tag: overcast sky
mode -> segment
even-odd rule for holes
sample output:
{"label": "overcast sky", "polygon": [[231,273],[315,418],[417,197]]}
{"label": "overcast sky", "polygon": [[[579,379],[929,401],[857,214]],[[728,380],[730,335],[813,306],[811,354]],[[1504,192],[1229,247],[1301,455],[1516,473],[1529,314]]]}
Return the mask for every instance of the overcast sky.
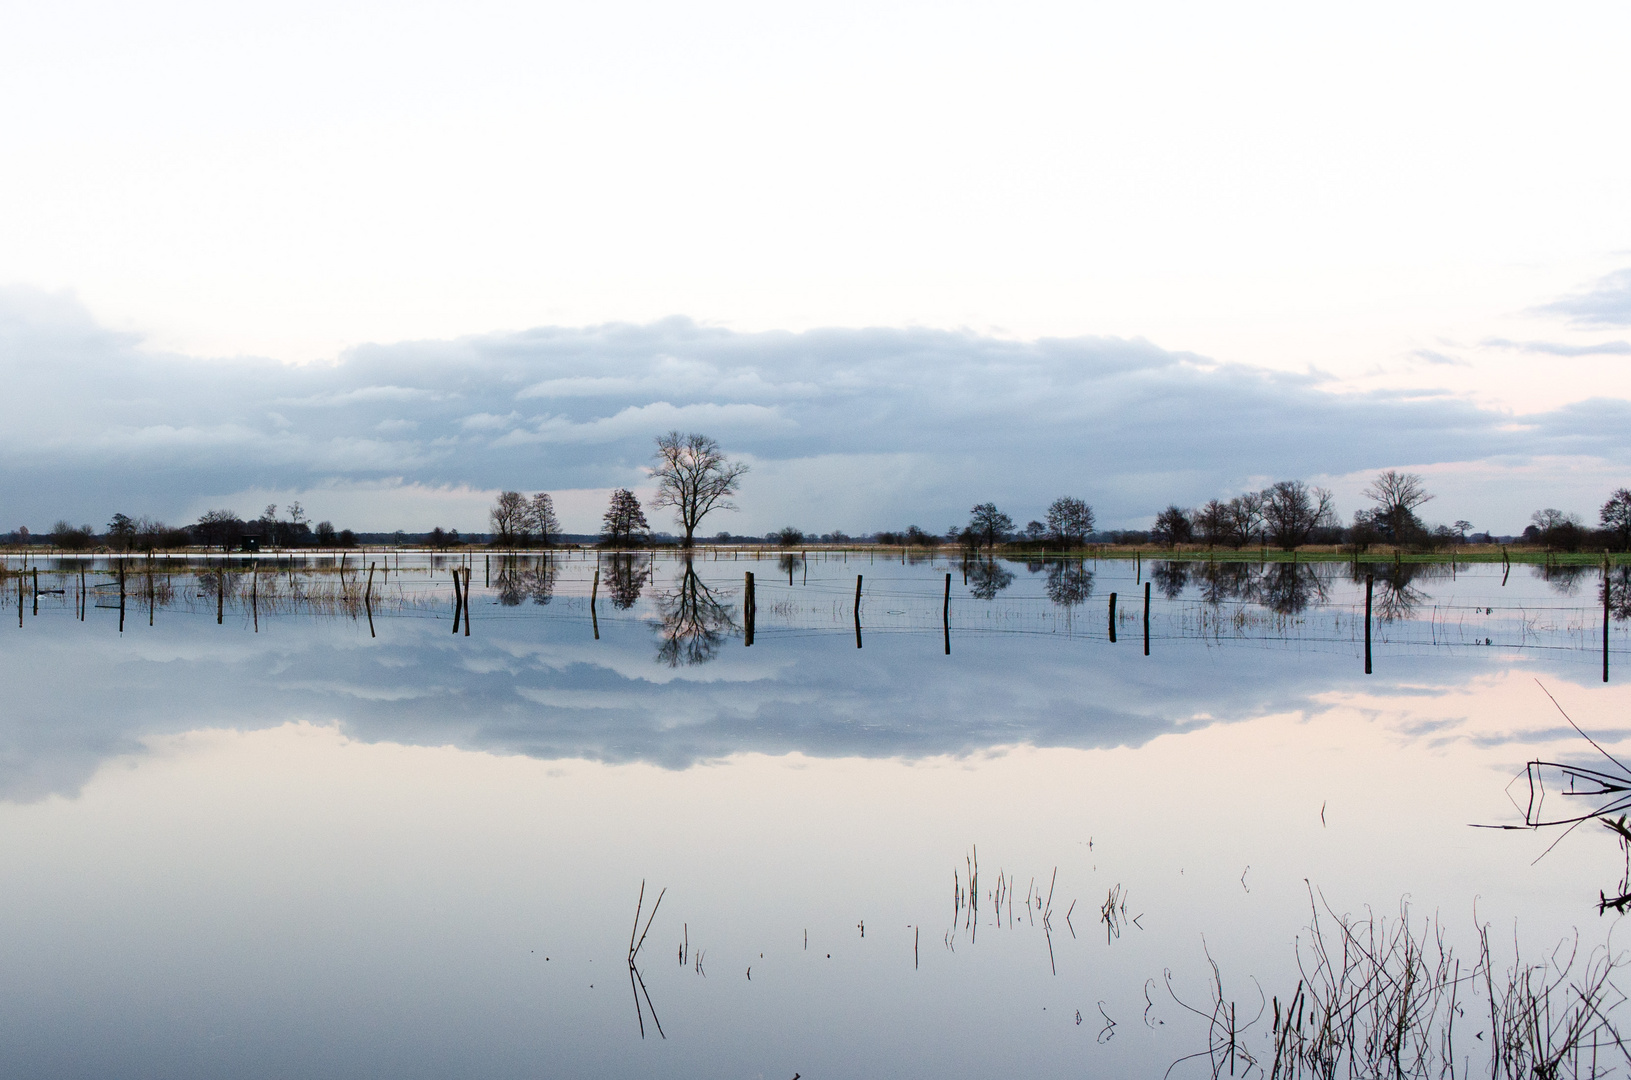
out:
{"label": "overcast sky", "polygon": [[0,529],[146,513],[179,521],[215,505],[248,513],[296,499],[353,528],[480,527],[499,486],[556,491],[569,528],[592,528],[610,486],[640,486],[652,436],[672,426],[710,432],[754,466],[730,529],[944,527],[991,498],[1023,522],[1063,492],[1089,497],[1108,526],[1289,475],[1331,484],[1348,514],[1369,471],[1414,467],[1440,495],[1427,516],[1513,532],[1541,505],[1585,513],[1631,479],[1624,434],[1631,391],[1631,141],[1623,137],[1621,74],[1631,15],[1623,5],[1227,5],[288,4],[271,7],[7,3],[0,80],[0,369],[12,408],[0,436]]}

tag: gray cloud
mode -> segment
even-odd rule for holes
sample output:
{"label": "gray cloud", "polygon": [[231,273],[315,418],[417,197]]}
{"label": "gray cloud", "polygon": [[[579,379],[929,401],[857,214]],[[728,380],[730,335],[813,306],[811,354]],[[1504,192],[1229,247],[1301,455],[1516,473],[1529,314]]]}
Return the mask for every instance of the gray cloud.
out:
{"label": "gray cloud", "polygon": [[1599,279],[1583,290],[1561,298],[1538,309],[1543,313],[1561,316],[1576,324],[1586,326],[1631,326],[1631,267],[1617,270]]}
{"label": "gray cloud", "polygon": [[[224,493],[410,484],[438,488],[569,490],[640,484],[654,435],[671,427],[703,429],[754,463],[740,514],[717,526],[756,532],[794,520],[806,527],[863,530],[916,522],[938,529],[964,517],[970,503],[994,497],[1024,520],[1064,491],[1090,498],[1107,526],[1137,520],[1165,501],[1196,502],[1271,476],[1338,475],[1392,465],[1523,459],[1564,452],[1624,462],[1631,454],[1621,434],[1596,421],[1624,413],[1621,401],[1594,401],[1513,422],[1509,415],[1434,391],[1332,393],[1321,378],[1219,363],[1136,339],[1086,337],[1019,342],[927,329],[834,329],[740,334],[679,319],[360,347],[333,364],[289,366],[258,359],[205,360],[143,351],[135,339],[103,329],[70,299],[14,289],[0,293],[0,370],[17,408],[0,434],[0,527],[45,527],[58,517],[102,523],[115,510],[178,519]],[[340,521],[361,528],[397,528],[388,518]]]}

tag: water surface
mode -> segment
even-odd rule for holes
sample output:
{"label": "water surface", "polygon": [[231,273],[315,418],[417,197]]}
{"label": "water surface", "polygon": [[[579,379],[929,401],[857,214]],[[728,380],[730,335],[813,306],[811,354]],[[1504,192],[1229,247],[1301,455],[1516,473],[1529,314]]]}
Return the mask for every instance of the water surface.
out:
{"label": "water surface", "polygon": [[[1479,920],[1543,948],[1577,927],[1587,945],[1605,940],[1618,916],[1595,903],[1622,870],[1612,835],[1578,832],[1534,863],[1556,836],[1468,828],[1522,820],[1506,789],[1528,758],[1590,754],[1544,691],[1611,751],[1624,736],[1624,623],[1611,630],[1611,682],[1603,683],[1601,575],[1512,567],[1373,567],[1373,675],[1363,673],[1365,572],[1348,565],[948,561],[813,553],[775,558],[532,558],[364,556],[390,573],[263,557],[256,566],[126,565],[123,625],[109,563],[72,564],[42,563],[37,613],[31,578],[0,642],[0,833],[9,856],[0,867],[0,1055],[14,1074],[72,1076],[966,1075],[1025,1064],[1047,1075],[1158,1073],[1205,1038],[1166,986],[1202,1001],[1213,956],[1233,994],[1288,993],[1312,891],[1341,912],[1411,904],[1466,936]],[[638,1017],[626,957],[643,881],[643,944]],[[470,622],[454,633],[452,569],[471,570]],[[744,574],[755,574],[754,642],[745,645]],[[977,911],[961,903],[978,860]],[[1144,582],[1152,585],[1145,655]]]}

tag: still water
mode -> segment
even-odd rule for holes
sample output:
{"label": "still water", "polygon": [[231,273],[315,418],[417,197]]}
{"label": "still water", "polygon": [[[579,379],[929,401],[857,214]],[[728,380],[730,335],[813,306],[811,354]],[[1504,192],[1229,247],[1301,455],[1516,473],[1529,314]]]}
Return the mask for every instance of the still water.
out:
{"label": "still water", "polygon": [[[1578,933],[1582,954],[1615,941],[1615,896],[1626,864],[1611,830],[1475,830],[1523,822],[1525,761],[1595,759],[1558,706],[1612,754],[1627,746],[1624,623],[1614,622],[1604,683],[1601,573],[1493,566],[1374,568],[1373,675],[1364,674],[1364,573],[1347,566],[908,560],[811,552],[810,556],[522,559],[363,555],[380,573],[270,557],[220,568],[132,562],[123,599],[105,564],[41,562],[39,581],[11,578],[0,634],[0,1070],[9,1075],[106,1077],[965,1076],[1019,1068],[1045,1076],[1151,1076],[1208,1045],[1212,988],[1212,963],[1243,1021],[1293,994],[1312,911],[1436,918],[1463,951],[1486,924],[1499,950],[1543,954]],[[470,569],[469,622],[454,623],[454,568]],[[1268,1013],[1238,1044],[1261,1059],[1273,1036]],[[745,645],[745,573],[755,577],[754,643]],[[1205,1057],[1180,1064],[1173,1076],[1213,1074]],[[1615,570],[1609,606],[1623,617],[1625,585]]]}

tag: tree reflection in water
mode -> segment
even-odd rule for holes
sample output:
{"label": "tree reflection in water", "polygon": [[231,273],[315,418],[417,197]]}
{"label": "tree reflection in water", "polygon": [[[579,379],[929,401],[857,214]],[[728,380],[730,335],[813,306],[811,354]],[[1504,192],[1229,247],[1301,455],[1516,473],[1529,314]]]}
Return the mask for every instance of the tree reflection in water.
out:
{"label": "tree reflection in water", "polygon": [[607,588],[614,606],[620,610],[628,610],[638,602],[651,573],[649,566],[640,557],[627,554],[618,554],[610,557],[604,564]]}
{"label": "tree reflection in water", "polygon": [[1256,567],[1244,562],[1229,561],[1225,562],[1208,562],[1196,570],[1202,599],[1214,605],[1229,601],[1250,601],[1256,598],[1258,585]]}
{"label": "tree reflection in water", "polygon": [[1612,569],[1606,581],[1599,587],[1598,598],[1599,604],[1603,599],[1602,588],[1607,588],[1611,613],[1615,621],[1623,622],[1631,619],[1631,565],[1621,565]]}
{"label": "tree reflection in water", "polygon": [[1094,575],[1081,561],[1056,560],[1049,563],[1047,568],[1046,591],[1052,603],[1068,609],[1082,604],[1091,597],[1093,591]]}
{"label": "tree reflection in water", "polygon": [[[1563,596],[1576,596],[1582,582],[1588,575],[1596,575],[1598,571],[1596,567],[1580,564],[1549,564],[1532,568],[1532,573],[1537,577],[1542,578],[1553,592]],[[1601,596],[1600,590],[1598,596],[1600,602]]]}
{"label": "tree reflection in water", "polygon": [[547,605],[552,599],[558,571],[553,555],[522,559],[511,555],[503,561],[494,582],[499,603],[505,606],[516,607],[528,599],[539,605]]}
{"label": "tree reflection in water", "polygon": [[786,553],[779,556],[778,561],[778,568],[780,572],[788,577],[789,585],[793,583],[793,574],[805,566],[803,558],[798,555]]}
{"label": "tree reflection in water", "polygon": [[967,572],[971,595],[980,599],[991,600],[1014,582],[1014,574],[991,558],[984,561],[975,561],[968,565]]}
{"label": "tree reflection in water", "polygon": [[671,667],[698,665],[712,661],[725,641],[738,629],[730,609],[718,601],[695,572],[691,559],[687,557],[683,562],[682,572],[669,587],[654,591],[653,598],[659,621],[653,625],[661,639],[657,652],[657,659]]}
{"label": "tree reflection in water", "polygon": [[1190,575],[1190,565],[1180,562],[1160,562],[1152,564],[1151,578],[1154,586],[1167,600],[1176,600],[1182,593],[1188,583]]}
{"label": "tree reflection in water", "polygon": [[1294,615],[1302,613],[1312,603],[1323,604],[1328,596],[1328,584],[1316,566],[1304,563],[1277,563],[1263,569],[1257,590],[1257,599],[1264,606],[1280,615]]}
{"label": "tree reflection in water", "polygon": [[1450,577],[1452,572],[1450,567],[1443,565],[1395,562],[1391,564],[1350,564],[1350,579],[1357,584],[1363,584],[1366,574],[1372,574],[1374,583],[1373,606],[1374,615],[1380,622],[1395,622],[1411,618],[1419,607],[1430,598],[1412,582],[1435,580]]}

